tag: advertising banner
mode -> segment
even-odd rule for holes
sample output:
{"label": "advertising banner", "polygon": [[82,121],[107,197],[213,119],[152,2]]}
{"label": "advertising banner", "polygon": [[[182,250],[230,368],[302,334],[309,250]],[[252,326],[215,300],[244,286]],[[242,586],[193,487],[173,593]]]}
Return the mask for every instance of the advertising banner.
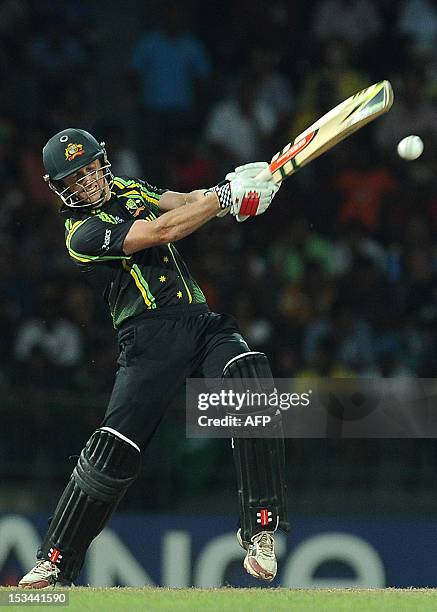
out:
{"label": "advertising banner", "polygon": [[[235,519],[227,516],[119,515],[114,517],[109,526],[92,544],[77,584],[88,584],[92,586],[137,586],[150,585],[172,587],[218,587],[224,585],[249,587],[278,586],[294,588],[341,587],[373,588],[394,587],[437,587],[437,523],[430,520],[406,520],[314,518],[291,518],[291,534],[277,534],[278,577],[267,586],[247,575],[242,566],[244,551],[237,545]],[[47,516],[31,516],[0,514],[0,581],[1,585],[16,584],[19,579],[35,562],[35,553],[47,523]]]}

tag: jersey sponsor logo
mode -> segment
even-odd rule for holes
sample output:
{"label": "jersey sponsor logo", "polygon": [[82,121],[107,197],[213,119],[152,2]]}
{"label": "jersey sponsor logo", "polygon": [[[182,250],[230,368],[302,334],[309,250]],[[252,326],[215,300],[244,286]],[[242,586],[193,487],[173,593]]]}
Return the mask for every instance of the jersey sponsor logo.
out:
{"label": "jersey sponsor logo", "polygon": [[111,234],[111,230],[109,229],[108,228],[105,232],[104,242],[101,248],[103,249],[101,250],[108,250],[110,245]]}
{"label": "jersey sponsor logo", "polygon": [[84,154],[85,150],[82,144],[73,143],[69,143],[65,149],[65,156],[68,161],[72,161],[73,160],[77,157]]}

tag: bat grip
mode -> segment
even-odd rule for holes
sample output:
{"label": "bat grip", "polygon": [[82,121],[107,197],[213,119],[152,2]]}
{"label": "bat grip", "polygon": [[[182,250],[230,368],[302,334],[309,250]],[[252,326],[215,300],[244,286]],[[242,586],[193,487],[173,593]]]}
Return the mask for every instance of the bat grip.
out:
{"label": "bat grip", "polygon": [[266,168],[256,175],[258,176],[254,177],[258,180],[267,180],[271,179],[272,175],[269,169],[270,168]]}

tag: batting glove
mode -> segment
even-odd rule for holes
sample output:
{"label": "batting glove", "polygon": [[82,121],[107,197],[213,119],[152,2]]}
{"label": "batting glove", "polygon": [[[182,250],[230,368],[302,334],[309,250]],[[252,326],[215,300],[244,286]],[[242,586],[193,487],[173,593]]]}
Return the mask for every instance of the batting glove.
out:
{"label": "batting glove", "polygon": [[220,205],[223,210],[216,215],[222,217],[229,212],[236,217],[238,222],[242,222],[251,216],[256,216],[266,211],[279,187],[272,178],[267,180],[257,180],[256,177],[260,172],[268,167],[268,162],[256,162],[237,167],[233,172],[227,174],[225,181],[207,191],[216,191]]}
{"label": "batting glove", "polygon": [[[259,173],[268,168],[269,164],[266,162],[252,162],[238,167],[232,172],[227,174],[225,178],[226,180],[233,181],[236,179],[256,179]],[[261,181],[274,191],[273,192],[270,200],[266,206],[261,210],[259,206],[256,215],[262,214],[267,209],[280,187],[271,177],[268,181]],[[243,214],[242,209],[236,214],[231,211],[231,212],[236,218],[237,222],[242,222],[248,219],[253,214]]]}

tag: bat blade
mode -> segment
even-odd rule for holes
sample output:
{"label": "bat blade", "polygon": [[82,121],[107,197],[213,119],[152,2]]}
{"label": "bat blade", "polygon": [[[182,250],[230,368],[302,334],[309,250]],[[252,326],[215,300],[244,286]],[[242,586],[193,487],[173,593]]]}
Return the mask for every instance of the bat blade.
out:
{"label": "bat blade", "polygon": [[262,171],[257,178],[268,178],[269,174],[273,175],[274,180],[279,183],[332,147],[368,123],[389,111],[393,103],[393,90],[389,81],[383,80],[355,94],[332,109],[315,122],[272,158],[268,169]]}

